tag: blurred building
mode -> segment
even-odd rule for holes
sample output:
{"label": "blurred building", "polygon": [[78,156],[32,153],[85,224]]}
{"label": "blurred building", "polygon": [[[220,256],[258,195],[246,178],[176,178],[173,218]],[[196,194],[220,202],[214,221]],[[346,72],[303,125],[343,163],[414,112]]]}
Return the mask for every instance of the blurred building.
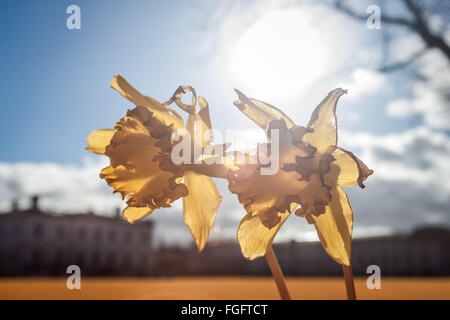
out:
{"label": "blurred building", "polygon": [[268,275],[268,268],[264,259],[258,259],[254,261],[248,261],[242,255],[239,246],[236,241],[227,241],[213,246],[207,245],[200,254],[197,248],[194,244],[188,248],[184,248],[176,246],[170,247],[162,246],[155,250],[154,257],[154,265],[153,272],[155,276],[192,275]]}
{"label": "blurred building", "polygon": [[31,207],[26,210],[19,210],[17,203],[13,204],[11,212],[0,214],[0,275],[66,275],[66,270],[69,265],[78,265],[84,275],[146,275],[150,273],[152,260],[152,235],[153,227],[152,222],[142,222],[132,225],[123,221],[118,211],[115,217],[98,216],[91,213],[62,215],[43,212],[39,209],[37,197],[33,197]]}
{"label": "blurred building", "polygon": [[[374,265],[380,266],[382,276],[450,276],[450,230],[445,228],[431,227],[424,227],[409,233],[386,236],[353,239],[352,260],[354,275],[367,275],[367,266]],[[233,241],[207,246],[203,252],[199,254],[195,247],[186,248],[172,247],[162,247],[155,254],[154,274],[159,275],[229,275],[236,274],[253,276],[262,275],[269,275],[269,270],[264,258],[260,258],[250,262],[243,258],[237,242]],[[342,275],[342,267],[330,258],[318,242],[293,242],[274,244],[274,250],[285,275],[297,276],[325,276]]]}
{"label": "blurred building", "polygon": [[[371,265],[379,266],[383,276],[450,276],[450,229],[435,227],[423,227],[407,233],[384,236],[354,239],[352,245],[352,260],[353,272],[357,275],[367,275],[367,267]],[[291,242],[274,246],[281,265],[287,274],[296,275],[342,275],[341,267],[330,258],[318,242],[304,243]]]}
{"label": "blurred building", "polygon": [[[143,221],[132,225],[124,221],[118,211],[115,217],[98,216],[91,213],[62,215],[44,212],[39,209],[37,197],[34,197],[30,209],[20,210],[17,204],[13,204],[11,212],[0,214],[0,275],[12,275],[25,276],[44,275],[48,276],[57,275],[65,276],[67,267],[72,264],[80,266],[83,275],[108,276],[144,276],[235,275],[262,276],[271,274],[264,258],[248,261],[243,258],[237,241],[221,241],[217,236],[210,239],[200,254],[194,244],[188,247],[172,246],[162,246],[152,250],[153,225],[151,221]],[[353,269],[356,275],[366,275],[367,266],[379,265],[383,276],[450,276],[450,229],[433,227],[423,227],[407,233],[376,237],[353,239],[352,259]],[[295,276],[330,276],[342,274],[341,267],[328,256],[318,242],[292,242],[274,244],[274,250],[285,274]]]}

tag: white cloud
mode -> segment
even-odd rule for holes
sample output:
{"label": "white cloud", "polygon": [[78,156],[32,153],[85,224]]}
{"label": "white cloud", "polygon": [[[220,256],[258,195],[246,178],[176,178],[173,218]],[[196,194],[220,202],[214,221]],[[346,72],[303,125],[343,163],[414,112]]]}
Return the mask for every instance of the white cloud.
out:
{"label": "white cloud", "polygon": [[[106,182],[99,177],[100,170],[108,165],[108,161],[106,157],[89,158],[83,160],[80,165],[68,164],[60,164],[51,162],[41,163],[24,162],[10,163],[0,163],[0,212],[9,211],[13,200],[19,200],[20,209],[28,209],[30,205],[30,197],[34,195],[40,195],[39,207],[45,211],[58,214],[85,213],[91,211],[97,214],[111,216],[115,214],[117,208],[125,208],[125,203],[121,199],[119,194],[113,194],[111,188],[107,186]],[[191,241],[190,233],[184,225],[182,215],[182,201],[176,201],[171,208],[156,210],[149,218],[156,222],[155,243],[186,243]]]}
{"label": "white cloud", "polygon": [[[450,140],[447,135],[424,127],[419,127],[404,132],[378,136],[368,133],[340,132],[340,145],[354,152],[375,172],[366,182],[367,188],[361,191],[358,187],[347,189],[355,216],[355,224],[354,233],[356,237],[379,235],[412,228],[424,224],[450,224],[450,166]],[[8,209],[11,199],[20,197],[23,206],[30,195],[37,193],[42,195],[42,207],[57,212],[84,212],[88,210],[103,214],[113,214],[116,207],[124,205],[118,194],[113,195],[111,189],[98,176],[100,169],[107,165],[107,159],[86,160],[80,165],[65,165],[54,163],[0,163],[0,210]],[[149,218],[156,223],[155,243],[167,243],[192,244],[192,237],[183,222],[182,201],[176,201],[171,208],[157,209]],[[229,192],[226,181],[215,179],[223,198],[216,217],[214,239],[234,240],[239,223],[245,214],[245,210],[239,203],[237,197]],[[316,230],[303,219],[292,216],[279,232],[275,241],[286,241],[291,240],[306,241],[317,240]]]}
{"label": "white cloud", "polygon": [[355,152],[375,173],[366,181],[367,188],[363,190],[354,187],[348,191],[355,214],[356,226],[366,227],[376,225],[384,225],[396,230],[406,230],[418,225],[429,224],[439,224],[450,225],[450,182],[448,178],[450,174],[450,139],[446,134],[434,131],[426,127],[417,127],[401,133],[395,133],[379,136],[367,133],[341,132],[341,145]]}
{"label": "white cloud", "polygon": [[446,129],[450,129],[450,113],[449,102],[445,97],[445,96],[436,90],[432,89],[429,85],[419,82],[418,82],[413,85],[413,97],[410,99],[400,99],[390,102],[387,106],[387,114],[393,117],[404,118],[416,115],[422,115],[425,123],[433,128]]}
{"label": "white cloud", "polygon": [[367,133],[341,132],[340,136],[342,143],[352,149],[356,148],[362,151],[360,155],[369,165],[376,166],[374,178],[395,181],[405,181],[420,185],[438,188],[437,192],[443,192],[450,195],[450,181],[442,178],[450,176],[450,139],[445,133],[434,131],[427,127],[422,126],[399,133],[393,133],[382,136],[378,136]]}
{"label": "white cloud", "polygon": [[386,110],[387,114],[393,117],[400,118],[405,118],[416,115],[422,116],[425,124],[433,128],[442,129],[450,129],[450,85],[450,66],[447,59],[437,50],[431,50],[423,57],[418,62],[417,72],[425,81],[414,81],[411,88],[411,98],[400,98],[389,103]]}
{"label": "white cloud", "polygon": [[364,96],[369,95],[376,93],[384,86],[387,81],[387,76],[383,73],[374,70],[362,68],[357,68],[351,73],[350,81],[342,84],[341,87],[348,90],[350,94],[349,93],[348,99],[356,100]]}
{"label": "white cloud", "polygon": [[0,163],[0,210],[8,210],[12,200],[17,199],[23,208],[27,208],[29,204],[29,198],[33,195],[41,195],[41,208],[58,212],[81,212],[94,211],[98,213],[112,215],[117,207],[123,206],[119,195],[112,195],[112,191],[107,186],[105,182],[99,178],[100,169],[108,165],[106,158],[98,159],[86,158],[81,165],[66,165],[49,162],[43,163],[18,162],[14,163]]}

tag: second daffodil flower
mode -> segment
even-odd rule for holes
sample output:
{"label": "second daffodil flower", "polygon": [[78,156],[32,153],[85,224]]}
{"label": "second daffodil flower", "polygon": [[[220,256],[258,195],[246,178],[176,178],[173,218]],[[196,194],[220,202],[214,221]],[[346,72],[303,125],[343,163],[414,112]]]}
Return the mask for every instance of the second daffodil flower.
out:
{"label": "second daffodil flower", "polygon": [[278,129],[279,153],[279,170],[273,175],[261,175],[260,170],[264,165],[260,163],[228,165],[225,170],[217,166],[217,175],[228,179],[230,191],[238,195],[239,202],[245,207],[247,214],[241,221],[237,234],[242,253],[249,261],[265,255],[278,231],[289,216],[293,212],[315,226],[322,245],[331,258],[343,265],[350,265],[353,212],[343,187],[358,185],[363,188],[363,181],[374,172],[352,153],[337,146],[337,130],[336,107],[338,100],[346,91],[336,88],[316,107],[306,128],[298,126],[280,110],[259,100],[247,98],[243,93],[237,91],[239,100],[234,103],[239,109],[259,126],[266,131],[268,142],[263,149],[270,150],[272,129]]}
{"label": "second daffodil flower", "polygon": [[[171,99],[167,102],[162,104],[154,99],[140,93],[133,87],[120,75],[116,75],[111,82],[111,87],[118,91],[122,96],[132,102],[136,107],[126,112],[125,117],[119,120],[112,129],[97,130],[91,133],[87,139],[88,151],[108,156],[110,160],[110,165],[101,171],[100,176],[113,188],[114,192],[119,192],[128,205],[123,212],[123,218],[132,223],[145,217],[158,208],[170,207],[175,200],[183,197],[184,219],[200,251],[203,249],[213,225],[216,212],[222,198],[211,178],[192,171],[184,164],[178,165],[174,164],[171,159],[171,152],[175,143],[171,138],[176,129],[187,129],[191,136],[196,135],[194,123],[199,121],[202,125],[201,134],[211,128],[208,104],[204,98],[198,97],[200,111],[196,107],[197,98],[193,89],[189,87],[179,87]],[[182,117],[174,110],[167,105],[174,102],[185,111],[189,113],[186,128]],[[186,105],[181,102],[181,94],[188,91],[193,91],[193,105]],[[211,142],[207,139],[200,148],[207,146]]]}

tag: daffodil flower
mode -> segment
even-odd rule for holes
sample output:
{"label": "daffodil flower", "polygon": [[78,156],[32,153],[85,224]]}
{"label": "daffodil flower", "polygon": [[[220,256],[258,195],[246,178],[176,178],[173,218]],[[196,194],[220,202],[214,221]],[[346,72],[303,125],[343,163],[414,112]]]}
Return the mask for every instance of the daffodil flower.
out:
{"label": "daffodil flower", "polygon": [[276,234],[291,213],[300,205],[294,214],[304,218],[316,228],[322,245],[331,258],[343,265],[350,266],[353,219],[352,209],[346,194],[342,187],[350,187],[357,184],[363,188],[363,181],[373,172],[352,153],[337,146],[337,121],[335,112],[338,99],[346,92],[341,89],[335,89],[329,93],[314,111],[307,127],[298,126],[282,111],[262,101],[247,98],[244,94],[236,90],[240,99],[233,104],[259,126],[266,131],[268,140],[267,146],[271,144],[271,129],[279,129],[279,169],[274,175],[261,175],[260,170],[263,164],[239,164],[224,166],[216,165],[208,169],[203,166],[196,166],[199,172],[209,171],[211,175],[228,179],[230,191],[238,195],[239,200],[248,213],[241,221],[237,234],[243,256],[250,260],[266,255]]}
{"label": "daffodil flower", "polygon": [[[111,83],[111,87],[118,91],[122,96],[136,105],[134,109],[127,111],[124,118],[120,119],[115,125],[113,129],[98,130],[91,133],[87,139],[88,151],[108,156],[111,164],[100,172],[100,177],[126,200],[127,206],[123,212],[123,216],[128,222],[133,223],[151,214],[155,209],[169,207],[176,200],[183,197],[184,219],[200,251],[204,248],[209,234],[214,222],[216,212],[222,198],[211,178],[193,171],[183,165],[175,165],[170,158],[174,143],[171,138],[175,130],[185,129],[183,118],[167,104],[174,102],[189,114],[186,128],[192,137],[196,134],[195,121],[202,124],[202,135],[211,128],[208,104],[204,98],[198,97],[200,111],[196,110],[197,96],[191,87],[179,87],[171,99],[163,104],[150,97],[141,94],[120,75],[115,75]],[[181,94],[188,91],[193,91],[193,105],[187,105],[181,102]],[[200,148],[204,148],[210,143],[210,139],[206,139]]]}

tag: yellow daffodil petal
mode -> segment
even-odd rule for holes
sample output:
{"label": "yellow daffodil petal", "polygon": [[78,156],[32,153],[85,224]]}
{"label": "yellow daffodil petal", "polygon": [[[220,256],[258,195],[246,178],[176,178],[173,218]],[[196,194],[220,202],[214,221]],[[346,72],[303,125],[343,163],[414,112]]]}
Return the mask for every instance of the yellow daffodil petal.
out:
{"label": "yellow daffodil petal", "polygon": [[313,132],[307,132],[303,137],[303,141],[308,143],[315,147],[319,153],[324,153],[329,151],[329,148],[337,145],[337,130],[336,107],[339,99],[346,91],[339,88],[332,90],[322,102],[318,105],[312,114],[311,118],[307,127],[309,129]]}
{"label": "yellow daffodil petal", "polygon": [[353,213],[345,191],[339,187],[331,189],[331,200],[327,206],[325,213],[313,218],[316,229],[323,247],[331,258],[337,262],[344,265],[350,265],[351,255],[351,244],[353,224]]}
{"label": "yellow daffodil petal", "polygon": [[194,143],[195,133],[195,123],[197,119],[196,115],[198,114],[194,113],[193,114],[189,114],[188,118],[186,122],[186,129],[188,132],[190,134],[192,143]]}
{"label": "yellow daffodil petal", "polygon": [[127,204],[132,207],[147,207],[152,209],[162,207],[170,207],[170,203],[187,194],[187,188],[179,181],[182,174],[182,169],[174,165],[170,159],[171,142],[170,140],[172,129],[153,117],[153,113],[144,107],[140,106],[127,112],[126,118],[121,119],[115,126],[116,132],[107,147],[105,153],[110,159],[111,165],[101,171],[101,178],[105,179],[115,192],[120,192],[123,198],[127,197]]}
{"label": "yellow daffodil petal", "polygon": [[[288,217],[289,217],[290,213],[287,209],[284,213],[278,213],[280,221],[276,226],[270,229],[263,225],[258,215],[252,216],[251,214],[247,214],[241,221],[237,234],[238,241],[240,245],[242,254],[247,260],[252,260],[265,255],[267,250],[271,245],[277,233]],[[293,203],[291,206],[291,212],[298,205]]]}
{"label": "yellow daffodil petal", "polygon": [[[205,98],[204,98],[200,96],[198,99],[198,103],[200,107],[200,109],[198,112],[197,120],[202,122],[202,147],[204,147],[210,144],[212,136],[211,131],[212,127],[210,118],[209,107],[208,103]],[[209,134],[205,133],[209,132]]]}
{"label": "yellow daffodil petal", "polygon": [[153,209],[145,207],[131,207],[129,206],[124,209],[122,214],[123,218],[129,222],[129,223],[133,223],[144,218],[152,213]]}
{"label": "yellow daffodil petal", "polygon": [[[189,114],[194,114],[195,112],[195,107],[197,103],[197,99],[196,92],[194,88],[190,86],[179,86],[175,92],[173,96],[169,101],[173,101],[177,104],[176,105]],[[183,103],[181,99],[183,94],[188,93],[188,92],[192,92],[192,104],[190,105]]]}
{"label": "yellow daffodil petal", "polygon": [[254,99],[250,99],[246,97],[243,93],[236,89],[235,90],[238,95],[239,100],[235,101],[234,104],[236,107],[267,133],[269,125],[272,120],[278,120],[283,119],[286,124],[288,129],[295,126],[294,122],[285,114],[277,108],[271,105],[261,101]]}
{"label": "yellow daffodil petal", "polygon": [[115,75],[110,85],[114,89],[118,91],[122,96],[133,103],[137,106],[142,106],[146,107],[153,112],[155,118],[163,122],[166,126],[173,125],[177,129],[184,128],[184,123],[182,117],[172,109],[167,108],[163,106],[156,100],[150,97],[143,95],[130,84],[128,82],[126,79],[119,75]]}
{"label": "yellow daffodil petal", "polygon": [[342,186],[347,187],[351,187],[357,184],[362,188],[364,188],[363,181],[374,172],[371,170],[359,159],[353,153],[341,148],[337,148],[332,154],[333,158],[335,159],[331,164],[331,168],[329,172],[325,176],[325,180],[327,184],[331,186],[336,184]]}
{"label": "yellow daffodil petal", "polygon": [[94,131],[88,136],[87,141],[88,146],[86,148],[87,151],[99,154],[104,154],[106,150],[106,147],[109,145],[112,138],[116,130],[112,129],[101,129],[103,130],[98,130]]}
{"label": "yellow daffodil petal", "polygon": [[194,164],[186,165],[185,168],[187,170],[191,170],[196,172],[210,177],[223,178],[227,178],[229,174],[229,170],[239,170],[239,167],[237,167],[233,165],[229,165],[222,163],[213,163],[209,164],[205,163],[201,163],[199,164]]}
{"label": "yellow daffodil petal", "polygon": [[203,148],[211,143],[211,135],[204,134],[209,131],[211,134],[211,123],[209,111],[209,106],[207,102],[203,97],[199,97],[198,99],[200,110],[190,114],[187,120],[186,125],[186,129],[191,136],[191,140],[192,144],[197,143],[201,140],[201,147]]}
{"label": "yellow daffodil petal", "polygon": [[[199,162],[198,164],[185,165],[185,168],[210,177],[227,178],[230,170],[239,170],[239,166],[238,166],[226,156],[230,152],[226,152],[226,151],[232,143],[223,143],[225,144],[212,145],[208,145],[207,148],[211,148],[214,151],[210,154],[203,154],[198,158]],[[214,150],[214,148],[217,148],[217,154]]]}
{"label": "yellow daffodil petal", "polygon": [[184,222],[188,227],[195,241],[199,251],[203,250],[214,223],[216,213],[222,198],[214,182],[210,177],[202,175],[192,171],[186,171],[184,177],[184,183],[188,189],[189,192],[187,196],[183,197],[184,217]]}

